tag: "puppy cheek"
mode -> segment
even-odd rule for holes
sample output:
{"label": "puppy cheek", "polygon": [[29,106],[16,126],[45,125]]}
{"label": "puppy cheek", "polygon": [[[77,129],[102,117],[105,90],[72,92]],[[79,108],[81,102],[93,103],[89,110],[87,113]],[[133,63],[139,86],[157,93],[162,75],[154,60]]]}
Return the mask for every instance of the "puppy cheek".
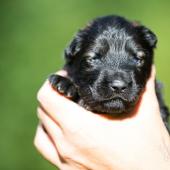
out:
{"label": "puppy cheek", "polygon": [[127,95],[126,93],[127,99],[128,97],[127,102],[128,100],[130,105],[135,105],[133,104],[137,101],[141,94],[142,93],[143,85],[140,84],[142,83],[135,81],[137,80],[133,80],[132,85],[129,89],[128,93]]}

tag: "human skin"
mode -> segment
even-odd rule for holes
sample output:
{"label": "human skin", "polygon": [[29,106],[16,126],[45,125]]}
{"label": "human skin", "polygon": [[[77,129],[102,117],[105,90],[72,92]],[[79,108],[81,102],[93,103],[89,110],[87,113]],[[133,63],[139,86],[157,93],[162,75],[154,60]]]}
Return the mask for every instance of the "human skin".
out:
{"label": "human skin", "polygon": [[[37,111],[40,122],[38,126],[34,141],[34,144],[38,151],[49,161],[57,167],[58,167],[62,170],[170,170],[170,138],[161,118],[158,102],[155,93],[155,68],[153,65],[151,76],[147,82],[146,87],[134,111],[128,117],[116,118],[110,117],[100,114],[96,114],[86,110],[58,93],[52,88],[47,80],[38,92],[38,100],[40,104]],[[64,72],[59,72],[59,74],[66,76]]]}

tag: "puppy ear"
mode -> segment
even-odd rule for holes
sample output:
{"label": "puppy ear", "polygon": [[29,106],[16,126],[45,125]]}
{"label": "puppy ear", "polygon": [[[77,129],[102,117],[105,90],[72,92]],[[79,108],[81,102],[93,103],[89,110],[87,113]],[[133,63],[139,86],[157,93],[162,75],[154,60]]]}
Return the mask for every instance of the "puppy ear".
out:
{"label": "puppy ear", "polygon": [[138,26],[138,29],[141,31],[144,38],[144,40],[146,40],[151,48],[156,48],[157,41],[157,37],[156,36],[152,31],[144,26]]}
{"label": "puppy ear", "polygon": [[65,56],[66,60],[70,61],[71,59],[72,61],[73,57],[77,55],[80,51],[82,42],[82,38],[78,35],[76,35],[73,40],[72,40],[70,44],[65,50]]}

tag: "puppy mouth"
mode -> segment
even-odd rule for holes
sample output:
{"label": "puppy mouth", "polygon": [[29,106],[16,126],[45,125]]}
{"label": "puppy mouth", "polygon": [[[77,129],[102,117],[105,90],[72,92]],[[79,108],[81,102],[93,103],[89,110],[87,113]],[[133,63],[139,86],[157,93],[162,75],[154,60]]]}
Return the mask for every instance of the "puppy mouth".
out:
{"label": "puppy mouth", "polygon": [[[130,99],[125,97],[128,97],[127,94],[115,94],[101,95],[97,93],[92,93],[93,95],[93,102],[92,107],[93,105],[92,111],[94,107],[94,111],[103,113],[116,114],[126,113],[132,108],[127,108],[132,106],[130,105],[134,105],[132,104]],[[91,109],[91,104],[89,106]]]}
{"label": "puppy mouth", "polygon": [[95,111],[100,111],[98,112],[113,114],[111,113],[115,114],[122,113],[126,110],[126,102],[120,98],[116,97],[118,98],[113,98],[109,100],[105,100],[100,102],[100,107],[98,108],[99,107],[95,108],[98,109]]}
{"label": "puppy mouth", "polygon": [[125,100],[120,97],[115,97],[113,98],[108,100],[104,100],[103,103],[105,106],[111,107],[117,109],[115,110],[122,108],[124,108]]}
{"label": "puppy mouth", "polygon": [[114,96],[107,98],[103,98],[103,100],[102,98],[103,102],[107,102],[112,101],[112,102],[117,101],[122,101],[126,102],[127,100],[127,99],[119,95],[114,95]]}
{"label": "puppy mouth", "polygon": [[118,94],[113,93],[115,94],[110,94],[106,95],[108,94],[102,95],[98,95],[100,94],[93,96],[95,100],[100,102],[103,103],[117,102],[118,101],[125,103],[129,102],[129,98],[127,98],[128,96],[127,95],[129,94],[121,94],[123,93],[120,94],[116,93]]}

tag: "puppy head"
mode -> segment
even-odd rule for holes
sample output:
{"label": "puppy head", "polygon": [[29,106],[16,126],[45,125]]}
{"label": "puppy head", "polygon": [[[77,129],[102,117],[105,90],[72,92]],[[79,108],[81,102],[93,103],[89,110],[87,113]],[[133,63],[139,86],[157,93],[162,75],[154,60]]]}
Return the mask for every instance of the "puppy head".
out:
{"label": "puppy head", "polygon": [[153,57],[153,50],[156,46],[157,40],[155,34],[147,28],[131,22],[119,16],[107,16],[96,19],[85,28],[79,31],[71,43],[69,47],[65,50],[66,64],[70,77],[75,83],[77,85],[80,97],[84,106],[93,111],[107,113],[129,113],[134,107],[139,98],[141,93],[150,74]]}

